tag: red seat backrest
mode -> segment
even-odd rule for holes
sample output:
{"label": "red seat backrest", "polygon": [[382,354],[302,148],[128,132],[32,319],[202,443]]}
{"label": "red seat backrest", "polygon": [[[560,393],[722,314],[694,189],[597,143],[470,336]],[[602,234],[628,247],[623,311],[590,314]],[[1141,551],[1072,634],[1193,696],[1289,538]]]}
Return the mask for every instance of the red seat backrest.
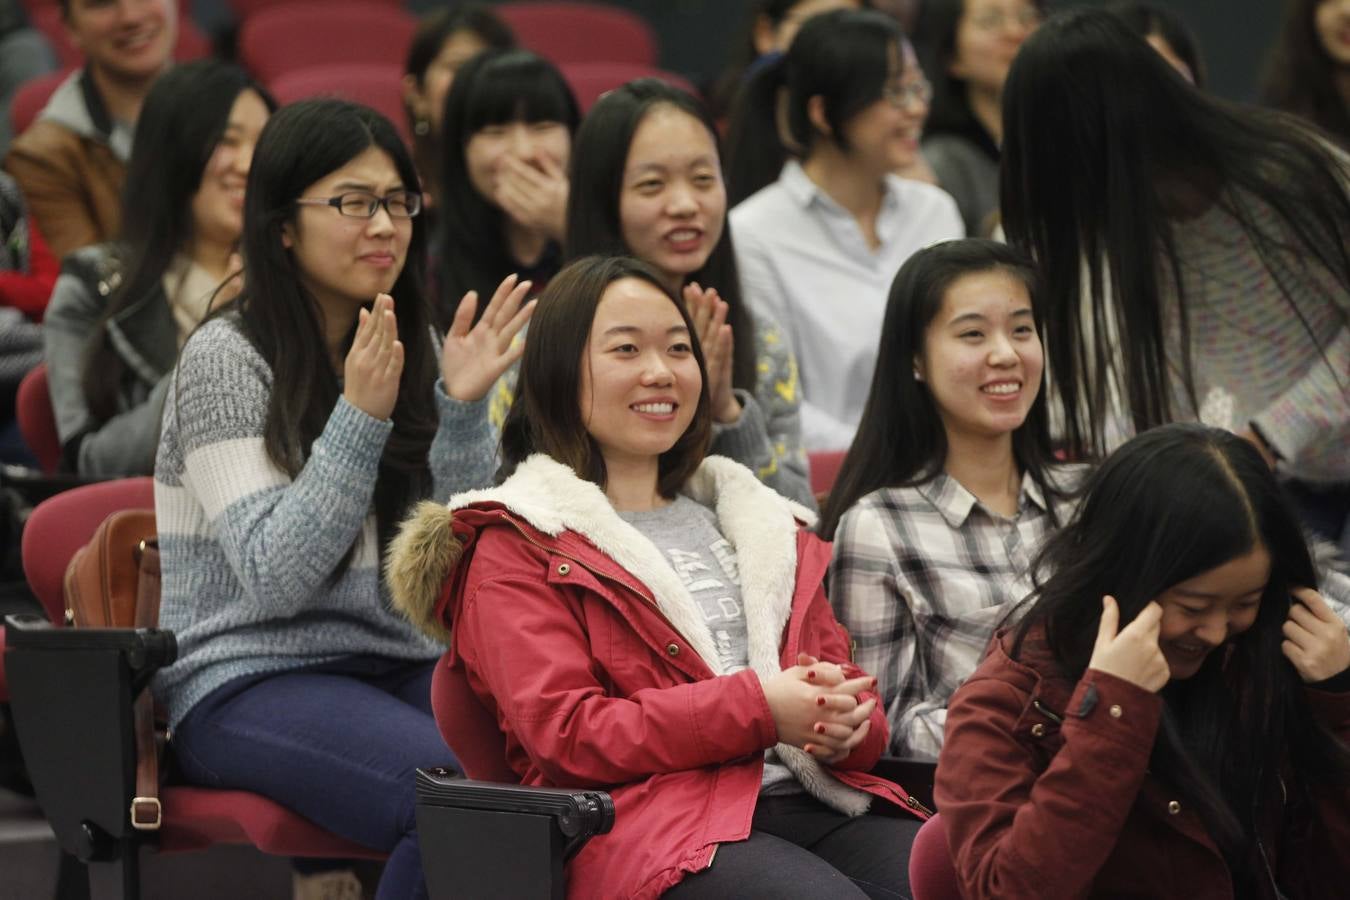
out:
{"label": "red seat backrest", "polygon": [[909,863],[910,887],[915,900],[961,900],[962,896],[945,834],[945,827],[939,812],[922,825],[911,848]]}
{"label": "red seat backrest", "polygon": [[817,496],[828,493],[832,488],[844,461],[847,450],[811,452],[808,456],[810,484],[812,492]]}
{"label": "red seat backrest", "polygon": [[477,780],[513,784],[519,784],[520,778],[506,763],[505,739],[495,719],[473,691],[462,668],[452,667],[444,657],[436,664],[431,687],[431,701],[437,724],[445,741],[455,755],[467,777]]}
{"label": "red seat backrest", "polygon": [[319,96],[336,96],[374,108],[392,121],[405,143],[409,143],[411,137],[402,100],[402,85],[403,69],[400,63],[339,63],[289,71],[277,77],[270,86],[277,101],[282,104]]}
{"label": "red seat backrest", "polygon": [[112,513],[124,509],[154,508],[153,478],[137,477],[82,485],[52,496],[34,508],[24,527],[21,553],[25,575],[32,590],[54,623],[62,624],[64,612],[63,580],[66,569],[75,552],[89,542],[98,526]]}
{"label": "red seat backrest", "polygon": [[557,64],[580,62],[623,62],[654,67],[658,62],[658,44],[654,29],[640,16],[626,9],[593,3],[571,2],[507,2],[493,9],[510,26],[520,44]]}
{"label": "red seat backrest", "polygon": [[21,435],[44,473],[53,474],[59,466],[62,450],[49,390],[45,363],[40,363],[21,380],[16,397],[16,417]]}
{"label": "red seat backrest", "polygon": [[[236,21],[241,23],[253,15],[261,11],[298,2],[309,2],[309,0],[227,0],[227,5],[234,14]],[[362,2],[370,2],[397,8],[403,8],[403,0],[362,0]]]}
{"label": "red seat backrest", "polygon": [[638,78],[655,77],[694,96],[698,96],[697,88],[681,75],[640,64],[620,62],[563,63],[559,68],[572,90],[584,115],[603,94]]}
{"label": "red seat backrest", "polygon": [[9,114],[12,134],[17,136],[27,129],[46,105],[51,96],[69,75],[74,68],[68,68],[36,77],[23,82],[13,95]]}
{"label": "red seat backrest", "polygon": [[369,2],[353,2],[335,6],[331,2],[298,1],[261,10],[250,16],[240,27],[238,45],[240,62],[270,88],[279,77],[290,72],[336,64],[402,64],[416,26],[416,20],[403,9]]}

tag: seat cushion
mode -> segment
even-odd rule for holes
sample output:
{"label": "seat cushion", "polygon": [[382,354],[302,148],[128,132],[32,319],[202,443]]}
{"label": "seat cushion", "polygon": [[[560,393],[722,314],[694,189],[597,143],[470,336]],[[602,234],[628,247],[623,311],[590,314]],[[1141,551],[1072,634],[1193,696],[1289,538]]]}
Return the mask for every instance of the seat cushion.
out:
{"label": "seat cushion", "polygon": [[160,834],[160,850],[167,852],[196,850],[215,844],[252,844],[266,853],[283,856],[383,859],[387,855],[330,833],[288,809],[260,795],[241,791],[170,785],[162,789],[163,825]]}

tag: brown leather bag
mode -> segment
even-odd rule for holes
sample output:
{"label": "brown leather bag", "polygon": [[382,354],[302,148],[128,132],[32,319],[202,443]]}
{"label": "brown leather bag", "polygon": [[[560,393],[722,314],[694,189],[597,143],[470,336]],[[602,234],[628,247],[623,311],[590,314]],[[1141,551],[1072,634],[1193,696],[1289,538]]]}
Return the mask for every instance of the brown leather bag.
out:
{"label": "brown leather bag", "polygon": [[[137,509],[116,511],[101,523],[88,543],[74,554],[63,577],[67,624],[82,628],[157,628],[160,594],[160,570],[154,510]],[[142,831],[160,828],[161,808],[158,796],[158,752],[153,701],[148,689],[137,697],[134,707],[134,724],[137,747],[137,790],[130,807],[131,826]]]}

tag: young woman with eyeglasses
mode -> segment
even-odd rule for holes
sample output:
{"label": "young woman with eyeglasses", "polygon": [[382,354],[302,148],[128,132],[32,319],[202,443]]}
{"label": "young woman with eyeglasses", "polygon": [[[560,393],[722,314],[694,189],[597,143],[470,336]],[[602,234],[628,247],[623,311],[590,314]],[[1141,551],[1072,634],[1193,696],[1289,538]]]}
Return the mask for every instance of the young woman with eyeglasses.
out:
{"label": "young woman with eyeglasses", "polygon": [[429,712],[429,684],[438,646],[419,636],[390,610],[381,576],[381,561],[394,527],[415,501],[489,483],[496,451],[481,402],[489,387],[520,354],[510,343],[534,308],[521,303],[525,287],[505,282],[472,329],[473,301],[468,297],[438,354],[421,285],[425,238],[420,227],[421,190],[411,157],[389,122],[373,110],[336,100],[308,100],[285,107],[265,127],[253,157],[244,210],[244,288],[233,310],[210,319],[186,343],[170,384],[154,479],[163,572],[160,623],[178,636],[179,660],[157,676],[156,692],[167,708],[178,763],[189,782],[254,791],[272,798],[334,833],[390,855],[377,896],[383,900],[426,897],[414,820],[413,768],[453,762]]}
{"label": "young woman with eyeglasses", "polygon": [[733,185],[764,147],[781,154],[779,124],[783,125],[792,157],[776,180],[734,208],[730,218],[736,241],[737,261],[749,305],[780,324],[798,360],[802,388],[803,438],[809,451],[847,448],[861,414],[891,280],[905,259],[925,244],[965,235],[959,214],[950,196],[932,185],[900,179],[891,173],[915,160],[927,106],[928,86],[894,20],[873,11],[836,11],[808,19],[780,62],[767,66],[745,86],[730,128],[728,168]]}
{"label": "young woman with eyeglasses", "polygon": [[938,184],[956,200],[969,235],[986,236],[992,232],[999,204],[998,186],[1002,119],[1002,93],[1010,65],[1021,45],[1042,21],[1044,0],[924,0],[913,39],[926,72],[933,81],[933,97],[921,150],[936,174]]}

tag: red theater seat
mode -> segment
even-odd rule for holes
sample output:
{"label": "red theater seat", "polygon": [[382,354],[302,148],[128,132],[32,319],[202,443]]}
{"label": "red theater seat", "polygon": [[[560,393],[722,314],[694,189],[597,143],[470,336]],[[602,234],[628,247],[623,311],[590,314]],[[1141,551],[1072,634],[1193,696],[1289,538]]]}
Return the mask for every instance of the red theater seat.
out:
{"label": "red theater seat", "polygon": [[16,417],[21,435],[44,473],[49,474],[55,473],[59,465],[62,451],[48,385],[46,368],[44,363],[35,367],[21,380],[16,397]]}
{"label": "red theater seat", "polygon": [[682,76],[645,65],[630,63],[594,62],[590,63],[568,63],[560,66],[560,70],[572,89],[584,115],[603,94],[633,80],[646,77],[656,77],[695,96],[699,96],[696,87]]}
{"label": "red theater seat", "polygon": [[584,62],[622,62],[651,66],[658,63],[658,44],[654,30],[640,15],[619,7],[577,2],[509,2],[494,8],[514,32],[520,44],[557,64]]}
{"label": "red theater seat", "polygon": [[338,63],[291,71],[277,77],[270,86],[278,102],[284,104],[307,98],[322,96],[334,96],[369,106],[382,113],[392,121],[405,143],[411,140],[402,101],[401,80],[404,72],[400,63]]}
{"label": "red theater seat", "polygon": [[401,64],[417,24],[412,15],[400,8],[369,2],[334,4],[312,0],[298,1],[261,10],[249,17],[240,27],[238,41],[239,57],[244,66],[269,88],[282,74],[336,64]]}

